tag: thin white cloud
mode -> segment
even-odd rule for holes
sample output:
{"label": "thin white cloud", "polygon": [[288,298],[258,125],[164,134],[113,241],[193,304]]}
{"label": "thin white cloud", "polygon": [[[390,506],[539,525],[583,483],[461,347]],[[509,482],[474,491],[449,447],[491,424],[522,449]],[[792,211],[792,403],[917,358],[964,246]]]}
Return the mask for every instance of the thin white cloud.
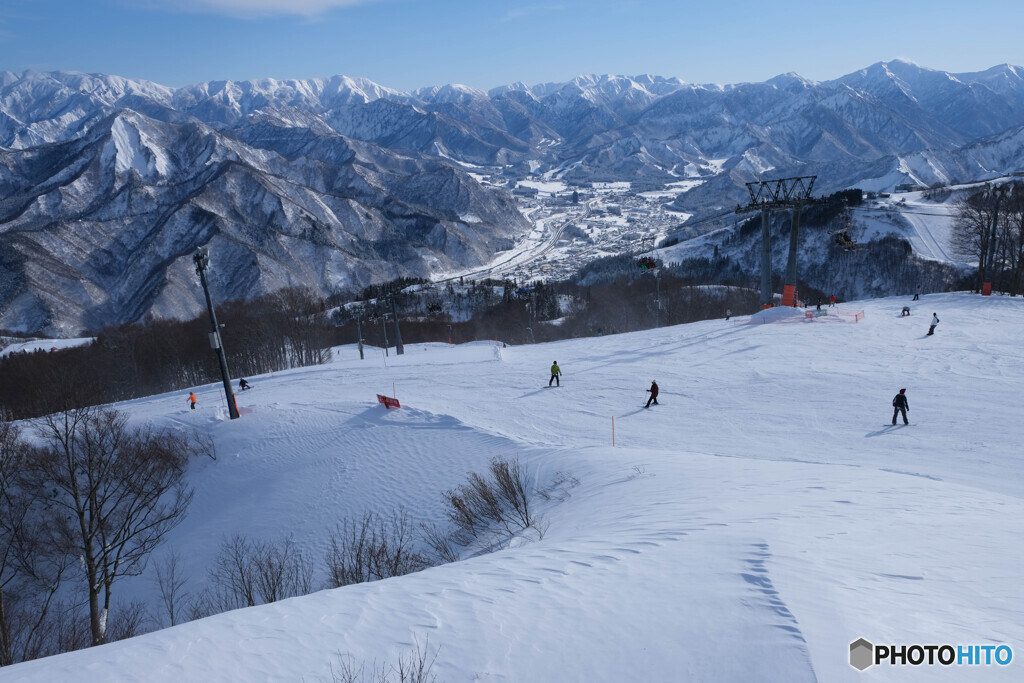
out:
{"label": "thin white cloud", "polygon": [[295,15],[307,17],[315,17],[335,8],[367,4],[377,0],[143,0],[142,6],[173,11],[185,11],[204,12],[243,17],[277,15]]}

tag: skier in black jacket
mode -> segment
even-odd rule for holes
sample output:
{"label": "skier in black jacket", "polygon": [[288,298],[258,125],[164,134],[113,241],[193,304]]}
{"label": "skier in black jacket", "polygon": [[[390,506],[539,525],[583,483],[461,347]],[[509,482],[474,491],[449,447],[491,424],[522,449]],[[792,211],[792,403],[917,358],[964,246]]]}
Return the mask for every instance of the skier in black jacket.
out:
{"label": "skier in black jacket", "polygon": [[901,388],[898,394],[893,398],[892,404],[894,407],[894,412],[892,420],[893,425],[897,425],[897,417],[901,412],[904,424],[909,424],[907,417],[907,413],[909,410],[909,404],[906,395],[906,388]]}
{"label": "skier in black jacket", "polygon": [[651,394],[648,400],[646,405],[644,407],[646,408],[650,406],[652,402],[656,405],[658,405],[657,397],[659,393],[659,388],[656,381],[652,380],[651,388],[645,391]]}

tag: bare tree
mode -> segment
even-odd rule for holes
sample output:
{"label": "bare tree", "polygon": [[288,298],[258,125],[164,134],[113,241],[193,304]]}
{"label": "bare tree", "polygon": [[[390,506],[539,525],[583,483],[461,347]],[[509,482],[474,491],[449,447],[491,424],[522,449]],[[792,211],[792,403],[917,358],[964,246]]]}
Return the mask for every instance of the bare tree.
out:
{"label": "bare tree", "polygon": [[420,526],[426,545],[433,551],[432,559],[434,564],[439,564],[455,562],[461,557],[452,533],[433,524],[428,525],[424,523]]}
{"label": "bare tree", "polygon": [[126,605],[115,606],[111,611],[108,628],[107,637],[111,642],[130,638],[148,631],[152,620],[148,613],[145,602],[138,600],[134,600]]}
{"label": "bare tree", "polygon": [[255,583],[257,592],[264,603],[271,603],[283,599],[308,594],[312,589],[312,580],[313,570],[312,563],[305,558],[290,534],[277,544],[261,543],[256,546],[256,566]]}
{"label": "bare tree", "polygon": [[61,598],[54,599],[48,611],[44,626],[37,635],[25,644],[24,661],[82,649],[89,646],[91,639],[89,622],[84,603],[78,600]]}
{"label": "bare tree", "polygon": [[180,567],[180,557],[176,552],[172,551],[156,566],[154,580],[157,586],[160,600],[170,626],[176,625],[180,619],[180,615],[188,610],[192,595],[183,589],[187,583],[187,578],[182,573]]}
{"label": "bare tree", "polygon": [[48,446],[35,465],[53,491],[50,520],[68,552],[79,557],[87,587],[92,645],[107,641],[107,621],[115,582],[120,576],[140,574],[152,549],[183,519],[193,494],[184,481],[188,459],[200,454],[210,455],[211,444],[197,437],[186,437],[167,431],[128,428],[125,417],[109,408],[79,408],[45,416],[39,429]]}
{"label": "bare tree", "polygon": [[535,521],[531,513],[530,501],[535,491],[531,481],[518,461],[505,458],[493,458],[489,465],[489,476],[469,472],[467,483],[445,493],[446,513],[457,529],[454,540],[465,545],[471,538],[480,538],[481,533],[492,533],[497,527],[510,536],[531,526]]}
{"label": "bare tree", "polygon": [[42,515],[45,503],[44,491],[38,479],[32,477],[29,465],[38,458],[38,450],[21,440],[17,427],[8,423],[0,423],[0,667],[33,658],[31,653],[46,648],[42,643],[49,628],[48,622],[56,594],[71,563],[71,558],[57,550],[52,543]]}
{"label": "bare tree", "polygon": [[331,666],[333,683],[435,683],[438,677],[430,672],[438,656],[439,648],[431,650],[428,638],[422,647],[415,639],[415,650],[405,655],[400,655],[396,664],[383,663],[379,665],[375,662],[368,673],[364,663],[358,663],[349,655],[338,654],[338,670]]}
{"label": "bare tree", "polygon": [[18,438],[17,428],[9,423],[0,423],[0,667],[14,663],[10,617],[11,604],[7,594],[18,594],[17,585],[22,577],[19,548],[23,541],[25,520],[31,501],[22,491],[21,474],[24,470],[24,446]]}
{"label": "bare tree", "polygon": [[500,499],[504,507],[515,520],[517,525],[523,528],[531,527],[532,522],[530,507],[530,498],[533,491],[526,473],[518,459],[514,460],[496,458],[490,462],[491,473]]}
{"label": "bare tree", "polygon": [[408,574],[425,568],[431,564],[416,548],[412,536],[412,526],[407,513],[403,508],[393,513],[389,520],[368,512],[357,522],[343,521],[331,535],[330,546],[326,558],[329,587],[337,587]]}
{"label": "bare tree", "polygon": [[215,587],[214,591],[203,596],[195,602],[211,602],[216,612],[278,601],[284,599],[307,594],[312,591],[313,579],[313,564],[304,556],[290,535],[278,542],[260,541],[254,542],[241,535],[236,535],[222,543],[214,565],[209,572],[210,579]]}
{"label": "bare tree", "polygon": [[961,256],[978,260],[978,274],[976,288],[980,292],[982,282],[985,281],[985,255],[988,249],[990,229],[994,206],[983,197],[980,192],[956,201],[951,245],[954,251]]}
{"label": "bare tree", "polygon": [[216,588],[216,594],[203,601],[215,603],[215,611],[225,611],[258,604],[255,585],[255,563],[253,559],[254,552],[251,541],[241,535],[237,535],[223,541],[214,562],[214,566],[209,571],[209,578]]}
{"label": "bare tree", "polygon": [[1011,295],[1015,296],[1022,291],[1022,284],[1024,284],[1024,187],[1016,183],[1012,195],[1004,203],[1003,212],[1005,216],[1005,231],[1004,238],[1001,243],[1005,246],[1005,261],[1008,272],[1008,279],[1007,288]]}

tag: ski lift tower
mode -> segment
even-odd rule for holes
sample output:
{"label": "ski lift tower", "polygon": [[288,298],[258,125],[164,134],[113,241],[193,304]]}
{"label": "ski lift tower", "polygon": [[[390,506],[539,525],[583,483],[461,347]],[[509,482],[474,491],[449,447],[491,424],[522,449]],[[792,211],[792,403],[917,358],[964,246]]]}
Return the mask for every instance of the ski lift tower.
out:
{"label": "ski lift tower", "polygon": [[795,290],[797,275],[797,242],[800,208],[804,204],[813,202],[811,195],[816,176],[805,176],[746,183],[751,201],[746,207],[737,206],[736,213],[761,212],[762,220],[762,246],[760,300],[762,310],[773,305],[770,232],[771,212],[778,209],[791,208],[793,212],[790,236],[789,252],[784,286],[782,306],[795,306]]}
{"label": "ski lift tower", "polygon": [[233,393],[220,331],[212,301],[205,272],[210,264],[209,251],[204,247],[199,247],[193,256],[193,260],[204,292],[211,324],[211,331],[209,335],[211,346],[218,357],[226,399],[230,419],[236,419],[240,417]]}

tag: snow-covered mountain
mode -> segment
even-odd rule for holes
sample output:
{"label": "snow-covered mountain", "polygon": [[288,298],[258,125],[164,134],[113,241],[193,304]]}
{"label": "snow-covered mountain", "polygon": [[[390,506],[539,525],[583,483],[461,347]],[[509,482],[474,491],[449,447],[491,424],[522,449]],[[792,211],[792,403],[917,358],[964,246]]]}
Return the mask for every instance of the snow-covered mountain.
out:
{"label": "snow-covered mountain", "polygon": [[212,276],[219,299],[242,298],[291,286],[306,286],[321,294],[400,276],[425,276],[436,270],[481,263],[527,225],[508,193],[485,189],[455,165],[436,158],[405,155],[341,136],[303,110],[277,110],[248,116],[245,125],[219,131],[193,119],[182,122],[160,121],[130,109],[121,109],[94,123],[84,136],[3,154],[0,169],[3,223],[0,233],[0,327],[70,334],[116,322],[137,320],[149,314],[178,317],[195,314],[202,307],[201,292],[195,285],[191,257],[197,245],[210,245],[215,258]]}
{"label": "snow-covered mountain", "polygon": [[513,178],[557,178],[568,181],[636,181],[655,185],[696,177],[704,182],[677,194],[671,208],[691,215],[719,211],[744,200],[744,183],[762,176],[817,175],[822,193],[854,186],[881,191],[900,181],[924,185],[989,178],[1020,170],[1024,122],[1024,70],[1006,64],[978,73],[954,74],[896,61],[876,64],[833,81],[814,82],[789,73],[759,84],[697,85],[658,76],[583,75],[567,83],[513,84],[486,92],[454,84],[402,93],[360,78],[221,81],[174,89],[144,81],[75,72],[0,74],[0,328],[76,333],[83,327],[199,310],[194,285],[183,286],[190,249],[210,242],[222,250],[218,297],[244,296],[288,285],[308,285],[319,291],[401,275],[422,275],[477,265],[529,228],[503,189],[482,186],[464,167]]}

